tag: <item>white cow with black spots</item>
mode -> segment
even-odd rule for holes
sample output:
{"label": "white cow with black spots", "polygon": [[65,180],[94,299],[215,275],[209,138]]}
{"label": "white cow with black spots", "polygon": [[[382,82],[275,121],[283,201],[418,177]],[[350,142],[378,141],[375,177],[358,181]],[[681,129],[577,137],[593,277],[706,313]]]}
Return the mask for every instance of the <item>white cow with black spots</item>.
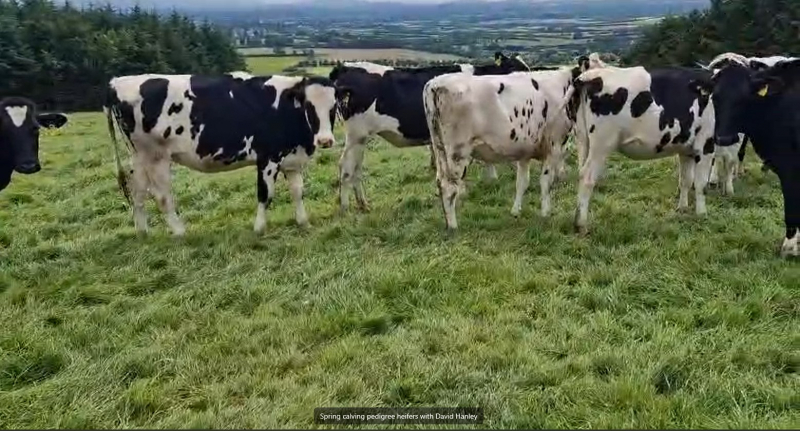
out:
{"label": "white cow with black spots", "polygon": [[[297,223],[304,227],[309,224],[303,201],[303,170],[318,147],[329,147],[334,144],[333,125],[336,100],[335,87],[329,79],[318,77],[309,78],[277,76],[253,77],[245,72],[234,72],[224,76],[213,77],[198,75],[140,75],[114,78],[110,81],[106,106],[109,130],[115,144],[121,189],[132,201],[135,228],[142,233],[149,229],[144,205],[148,192],[153,196],[174,235],[179,236],[185,234],[185,228],[177,213],[171,188],[171,162],[177,163],[197,171],[212,173],[255,165],[257,169],[257,191],[258,203],[254,231],[261,232],[266,228],[266,212],[275,195],[275,182],[280,172],[286,177],[295,206]],[[116,143],[116,127],[121,130],[133,152],[133,169],[129,172],[123,169]]]}
{"label": "white cow with black spots", "polygon": [[607,159],[613,152],[619,152],[632,159],[645,160],[678,155],[680,162],[680,193],[678,206],[681,210],[689,206],[689,189],[694,185],[696,194],[696,213],[706,214],[706,207],[704,191],[714,151],[713,127],[714,123],[713,105],[709,103],[709,95],[700,93],[692,84],[694,80],[711,76],[702,69],[670,68],[649,70],[642,67],[624,68],[609,67],[586,71],[577,80],[562,104],[577,103],[576,139],[581,167],[575,227],[579,233],[587,232],[589,202],[595,185],[604,170]]}
{"label": "white cow with black spots", "polygon": [[457,230],[456,206],[458,198],[463,192],[466,169],[473,157],[488,163],[517,162],[516,194],[512,210],[514,216],[520,215],[524,194],[529,184],[529,167],[531,159],[544,160],[541,178],[541,212],[545,217],[551,213],[550,189],[561,165],[567,137],[572,125],[564,109],[557,109],[580,69],[575,67],[552,71],[520,72],[502,76],[478,76],[463,74],[449,74],[434,78],[425,85],[423,97],[436,165],[437,179],[448,229]]}

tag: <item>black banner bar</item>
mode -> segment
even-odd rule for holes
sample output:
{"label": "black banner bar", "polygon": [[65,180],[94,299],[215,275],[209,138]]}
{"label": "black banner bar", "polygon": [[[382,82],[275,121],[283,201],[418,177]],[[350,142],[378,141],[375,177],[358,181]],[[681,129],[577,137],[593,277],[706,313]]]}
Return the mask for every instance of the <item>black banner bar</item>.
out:
{"label": "black banner bar", "polygon": [[482,424],[484,419],[483,410],[479,408],[457,408],[314,408],[314,423],[327,425],[394,424],[456,424],[463,425]]}

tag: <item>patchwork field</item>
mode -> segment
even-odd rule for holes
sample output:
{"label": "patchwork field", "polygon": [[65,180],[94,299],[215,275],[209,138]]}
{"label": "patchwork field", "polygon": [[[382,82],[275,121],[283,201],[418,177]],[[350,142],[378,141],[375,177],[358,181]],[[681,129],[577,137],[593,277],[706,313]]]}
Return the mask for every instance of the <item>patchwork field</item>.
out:
{"label": "patchwork field", "polygon": [[[296,65],[298,61],[302,60],[302,57],[246,57],[247,66],[251,73],[258,75],[263,75],[286,74],[283,70],[288,67]],[[307,67],[302,69],[311,74],[321,76],[327,76],[333,67],[330,66],[321,66],[317,67]]]}
{"label": "patchwork field", "polygon": [[292,57],[248,57],[245,59],[249,70],[256,75],[267,75],[280,74],[285,68],[296,65],[299,61],[303,60],[303,57],[290,56]]}
{"label": "patchwork field", "polygon": [[[342,49],[314,48],[315,57],[341,61],[353,61],[358,60],[369,61],[386,59],[387,60],[419,60],[442,61],[454,61],[459,59],[460,57],[448,54],[431,53],[429,52],[406,49]],[[245,56],[272,54],[273,48],[242,48],[238,51]]]}
{"label": "patchwork field", "polygon": [[572,234],[576,174],[556,190],[552,219],[538,217],[538,182],[534,180],[521,218],[510,217],[515,175],[510,166],[501,167],[499,181],[483,181],[476,166],[468,173],[468,192],[460,208],[461,232],[447,237],[426,148],[398,150],[381,141],[372,143],[366,159],[366,188],[374,210],[337,216],[336,173],[341,147],[317,153],[306,182],[306,203],[313,227],[296,228],[285,180],[280,180],[264,237],[250,232],[255,212],[254,169],[207,176],[176,166],[174,183],[179,211],[189,228],[185,239],[172,239],[151,202],[152,235],[137,238],[130,213],[115,185],[113,155],[100,114],[75,114],[66,128],[41,138],[42,173],[16,177],[0,195],[0,424],[4,428],[100,428],[121,427],[272,428],[313,427],[312,410],[320,406],[477,406],[485,408],[486,428],[794,428],[800,423],[800,267],[776,256],[782,230],[782,204],[775,175],[761,173],[757,160],[748,160],[749,171],[737,183],[737,196],[727,199],[710,190],[708,217],[676,213],[676,161],[637,163],[614,157],[594,197],[589,238]]}

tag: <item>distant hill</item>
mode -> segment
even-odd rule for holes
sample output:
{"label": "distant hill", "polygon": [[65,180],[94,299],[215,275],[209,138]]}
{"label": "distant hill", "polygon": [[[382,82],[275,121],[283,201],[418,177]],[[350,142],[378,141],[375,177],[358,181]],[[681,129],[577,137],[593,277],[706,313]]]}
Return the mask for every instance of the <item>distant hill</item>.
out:
{"label": "distant hill", "polygon": [[[118,7],[127,8],[137,4],[145,8],[164,10],[176,9],[213,19],[240,19],[245,16],[252,17],[260,12],[268,12],[271,19],[320,19],[369,18],[382,19],[400,18],[409,19],[430,19],[451,15],[489,15],[493,17],[535,16],[576,17],[599,17],[612,18],[642,16],[660,16],[668,14],[681,14],[695,9],[708,7],[708,0],[527,0],[485,1],[474,0],[445,2],[428,0],[406,1],[357,0],[335,1],[305,0],[286,2],[275,1],[259,6],[253,6],[257,3],[266,3],[262,0],[115,0],[109,2]],[[69,0],[74,4],[83,5],[108,3],[102,0]]]}

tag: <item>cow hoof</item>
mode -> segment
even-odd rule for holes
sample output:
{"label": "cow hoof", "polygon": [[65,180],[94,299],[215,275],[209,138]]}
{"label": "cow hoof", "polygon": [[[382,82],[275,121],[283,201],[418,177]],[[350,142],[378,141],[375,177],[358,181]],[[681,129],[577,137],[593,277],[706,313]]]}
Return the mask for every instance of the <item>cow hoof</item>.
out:
{"label": "cow hoof", "polygon": [[512,210],[511,213],[512,217],[514,217],[516,219],[520,218],[521,210]]}
{"label": "cow hoof", "polygon": [[679,206],[676,208],[676,212],[679,214],[685,214],[689,213],[689,207],[688,205],[686,206]]}
{"label": "cow hoof", "polygon": [[302,229],[307,230],[311,228],[312,226],[308,220],[303,220],[305,221],[297,221],[298,226]]}
{"label": "cow hoof", "polygon": [[368,204],[361,204],[363,205],[359,205],[359,211],[364,212],[362,213],[367,213],[371,212],[371,206]]}
{"label": "cow hoof", "polygon": [[587,237],[589,232],[587,227],[585,226],[579,225],[575,225],[574,228],[576,234],[581,237]]}

